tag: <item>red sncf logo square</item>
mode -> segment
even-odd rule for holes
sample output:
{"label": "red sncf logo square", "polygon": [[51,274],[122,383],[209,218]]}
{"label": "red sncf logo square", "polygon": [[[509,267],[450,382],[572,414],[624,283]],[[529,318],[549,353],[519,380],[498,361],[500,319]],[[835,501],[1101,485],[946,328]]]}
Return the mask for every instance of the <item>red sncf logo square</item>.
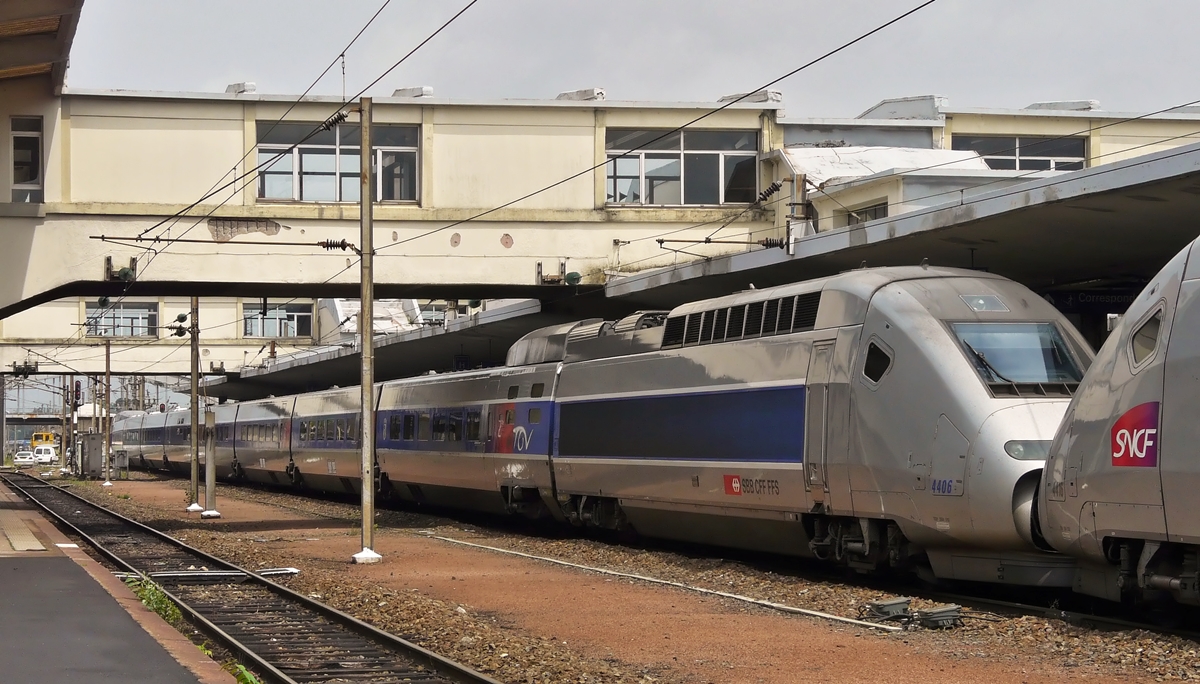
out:
{"label": "red sncf logo square", "polygon": [[742,495],[741,482],[740,475],[724,475],[724,483],[725,493],[728,495]]}

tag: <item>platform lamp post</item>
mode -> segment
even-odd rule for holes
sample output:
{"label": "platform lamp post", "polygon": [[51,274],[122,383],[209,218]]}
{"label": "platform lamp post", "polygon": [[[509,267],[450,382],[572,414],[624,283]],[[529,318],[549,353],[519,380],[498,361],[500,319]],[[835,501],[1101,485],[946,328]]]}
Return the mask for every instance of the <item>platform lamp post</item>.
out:
{"label": "platform lamp post", "polygon": [[373,318],[373,237],[372,214],[373,188],[373,157],[371,147],[372,99],[364,96],[361,100],[360,195],[360,276],[361,284],[359,326],[361,365],[361,414],[358,422],[361,448],[361,527],[362,551],[352,556],[353,562],[358,564],[377,563],[383,559],[374,549],[374,409]]}

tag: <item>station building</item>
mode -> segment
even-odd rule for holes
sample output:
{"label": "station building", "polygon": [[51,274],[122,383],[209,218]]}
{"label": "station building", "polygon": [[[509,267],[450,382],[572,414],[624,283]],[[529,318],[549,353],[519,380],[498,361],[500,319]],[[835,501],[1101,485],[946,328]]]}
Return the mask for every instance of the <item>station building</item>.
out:
{"label": "station building", "polygon": [[[794,118],[776,92],[757,92],[739,102],[638,102],[614,100],[597,87],[542,100],[468,101],[435,96],[431,88],[407,88],[374,100],[375,226],[380,297],[392,297],[372,325],[378,334],[409,335],[445,311],[468,313],[466,302],[573,283],[599,288],[643,272],[761,249],[760,243],[845,230],[972,196],[1038,179],[1048,179],[1200,141],[1200,112],[1194,106],[1153,114],[1106,112],[1094,101],[1039,102],[1023,109],[956,109],[938,95],[884,100],[854,119]],[[203,371],[229,373],[352,343],[356,274],[350,252],[322,250],[316,243],[358,239],[360,133],[356,115],[319,130],[343,104],[336,98],[260,94],[252,84],[233,84],[223,93],[88,91],[66,88],[65,65],[81,1],[73,1],[57,17],[0,16],[0,54],[0,120],[9,126],[9,143],[0,148],[0,217],[9,239],[0,261],[9,276],[0,286],[0,367],[36,363],[41,373],[101,372],[103,342],[112,341],[114,374],[187,372],[188,345],[168,328],[189,309],[186,294],[199,293]],[[125,276],[149,284],[155,294],[117,290],[105,303],[72,283],[116,281]],[[408,297],[456,297],[466,282],[476,294],[421,313]],[[779,181],[775,196],[759,197]],[[338,288],[338,297],[313,295]]]}

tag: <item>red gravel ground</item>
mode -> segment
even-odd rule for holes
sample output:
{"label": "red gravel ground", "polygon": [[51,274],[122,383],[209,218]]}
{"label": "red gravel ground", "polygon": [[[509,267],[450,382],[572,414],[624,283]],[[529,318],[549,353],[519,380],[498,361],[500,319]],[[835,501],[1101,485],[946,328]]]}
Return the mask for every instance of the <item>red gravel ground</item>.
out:
{"label": "red gravel ground", "polygon": [[[605,577],[539,562],[450,544],[402,530],[382,529],[376,535],[376,549],[385,557],[380,565],[353,566],[347,560],[361,548],[357,531],[341,523],[271,506],[228,498],[218,501],[223,518],[218,524],[230,531],[271,531],[254,536],[267,547],[292,559],[296,567],[340,567],[348,574],[396,590],[412,590],[492,616],[511,629],[563,642],[584,655],[661,668],[690,682],[786,683],[799,682],[976,682],[990,684],[1050,683],[1084,678],[1081,673],[1014,653],[957,653],[907,634],[884,635],[860,628],[772,612],[678,590]],[[139,503],[161,509],[164,520],[189,518],[200,526],[197,514],[185,514],[182,492],[172,483],[139,481],[116,483],[113,495],[128,494]],[[469,542],[475,538],[467,531],[456,536]],[[1147,681],[1125,677],[1122,682]],[[1111,681],[1088,675],[1092,681]]]}

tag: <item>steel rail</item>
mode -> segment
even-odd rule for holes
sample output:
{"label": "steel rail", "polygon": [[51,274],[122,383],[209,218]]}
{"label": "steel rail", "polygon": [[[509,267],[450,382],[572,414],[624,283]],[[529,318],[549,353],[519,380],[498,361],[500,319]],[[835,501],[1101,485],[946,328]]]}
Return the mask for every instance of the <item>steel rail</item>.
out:
{"label": "steel rail", "polygon": [[[0,473],[0,478],[118,567],[140,576],[149,576],[148,568],[138,568],[85,532],[36,496],[38,490],[51,490],[69,497],[72,501],[110,518],[127,528],[135,530],[187,553],[208,568],[245,574],[243,586],[250,585],[264,589],[280,599],[313,613],[373,644],[381,653],[390,652],[411,660],[415,665],[430,668],[428,673],[458,684],[501,684],[498,681],[397,636],[391,634],[234,564],[210,555],[164,533],[91,502],[65,489],[24,473]],[[288,684],[321,680],[308,677],[298,680],[282,671],[250,646],[236,638],[175,593],[160,585],[164,592],[198,628],[241,658],[246,665],[273,682]],[[341,670],[328,678],[338,682],[337,675],[352,676],[371,673]],[[400,681],[422,681],[411,676]]]}

